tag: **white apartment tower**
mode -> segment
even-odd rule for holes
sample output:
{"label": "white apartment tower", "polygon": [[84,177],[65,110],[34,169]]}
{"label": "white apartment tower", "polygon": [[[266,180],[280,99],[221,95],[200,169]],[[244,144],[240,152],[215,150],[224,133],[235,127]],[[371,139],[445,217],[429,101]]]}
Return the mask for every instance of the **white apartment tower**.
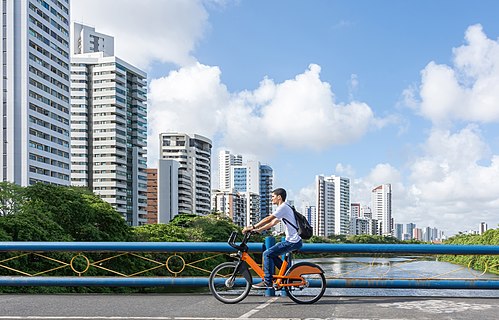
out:
{"label": "white apartment tower", "polygon": [[321,176],[316,176],[317,214],[317,219],[315,219],[314,234],[319,236],[344,235],[349,233],[350,190],[350,182],[348,178],[333,175],[328,177]]}
{"label": "white apartment tower", "polygon": [[378,186],[372,190],[371,198],[372,206],[372,218],[377,220],[380,225],[379,231],[381,235],[392,235],[392,205],[391,201],[392,197],[391,184],[383,184]]}
{"label": "white apartment tower", "polygon": [[246,211],[247,209],[246,218],[246,225],[254,224],[261,220],[260,200],[260,163],[257,161],[247,161],[245,165],[235,165],[231,166],[231,190],[238,192],[243,193],[247,202]]}
{"label": "white apartment tower", "polygon": [[210,214],[211,210],[211,153],[212,143],[210,139],[196,134],[189,135],[184,133],[170,132],[160,134],[160,155],[162,159],[174,160],[179,162],[178,175],[178,213],[194,213],[200,215]]}
{"label": "white apartment tower", "polygon": [[40,182],[62,185],[70,185],[70,90],[69,73],[70,67],[69,46],[69,0],[17,0],[13,1],[1,0],[2,37],[0,62],[2,66],[2,81],[0,85],[2,96],[2,106],[0,110],[1,129],[0,134],[0,181],[8,181],[24,186]]}
{"label": "white apartment tower", "polygon": [[242,165],[242,155],[235,155],[231,154],[229,150],[221,150],[219,153],[219,190],[224,191],[229,191],[231,187],[231,166]]}
{"label": "white apartment tower", "polygon": [[71,86],[71,185],[87,187],[119,211],[131,226],[146,224],[147,186],[146,159],[147,110],[146,103],[146,73],[114,56],[114,38],[95,32],[94,28],[75,23],[72,30]]}

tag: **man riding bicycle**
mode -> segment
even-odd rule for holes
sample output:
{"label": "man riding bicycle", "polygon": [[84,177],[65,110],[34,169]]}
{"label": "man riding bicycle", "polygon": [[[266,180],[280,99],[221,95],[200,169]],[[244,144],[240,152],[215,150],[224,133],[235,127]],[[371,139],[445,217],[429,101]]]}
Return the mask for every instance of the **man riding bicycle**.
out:
{"label": "man riding bicycle", "polygon": [[[288,252],[300,249],[303,245],[302,239],[298,234],[296,229],[291,226],[290,228],[287,223],[284,223],[285,229],[285,241],[277,243],[263,252],[263,269],[265,274],[263,282],[251,286],[256,289],[263,289],[272,288],[274,268],[270,262],[272,261],[274,266],[280,269],[282,265],[282,261],[280,256]],[[272,204],[277,205],[275,212],[253,225],[243,229],[243,234],[250,231],[259,232],[269,229],[277,224],[281,221],[288,221],[297,225],[293,211],[290,206],[285,203],[287,194],[284,188],[277,188],[272,193]]]}

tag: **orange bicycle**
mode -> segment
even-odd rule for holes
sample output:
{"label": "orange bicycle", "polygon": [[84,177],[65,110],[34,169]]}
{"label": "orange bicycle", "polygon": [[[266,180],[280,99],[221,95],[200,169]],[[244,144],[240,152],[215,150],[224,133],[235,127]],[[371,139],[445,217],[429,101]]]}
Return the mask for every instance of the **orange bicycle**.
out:
{"label": "orange bicycle", "polygon": [[[230,255],[238,260],[223,263],[214,268],[209,277],[209,287],[211,292],[216,299],[224,303],[230,304],[237,303],[245,299],[250,292],[253,280],[250,270],[251,268],[263,281],[264,272],[248,253],[248,248],[247,243],[253,232],[249,232],[244,235],[242,242],[238,245],[234,243],[238,233],[233,231],[227,243],[239,252]],[[284,289],[290,299],[297,303],[304,304],[311,304],[317,302],[324,294],[326,287],[326,279],[324,275],[324,271],[318,265],[308,262],[301,262],[291,265],[291,254],[287,253],[278,274],[273,276],[274,279],[273,284],[274,289]]]}

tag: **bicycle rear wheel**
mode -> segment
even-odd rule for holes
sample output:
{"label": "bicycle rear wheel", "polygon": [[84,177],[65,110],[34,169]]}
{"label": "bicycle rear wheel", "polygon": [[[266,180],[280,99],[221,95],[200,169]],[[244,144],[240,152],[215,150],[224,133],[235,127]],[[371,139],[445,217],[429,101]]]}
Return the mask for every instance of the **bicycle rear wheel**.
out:
{"label": "bicycle rear wheel", "polygon": [[[298,286],[286,286],[285,290],[289,298],[295,302],[301,304],[311,304],[316,302],[324,295],[326,287],[326,279],[323,270],[318,266],[312,263],[306,262],[301,262],[294,265],[287,271],[286,276],[299,277],[305,279],[305,284]],[[290,280],[286,280],[286,283],[290,284],[295,283],[300,283],[302,280]]]}
{"label": "bicycle rear wheel", "polygon": [[229,304],[237,303],[243,300],[249,293],[251,289],[251,283],[246,280],[241,273],[233,274],[238,264],[235,262],[225,262],[214,268],[209,277],[209,287],[212,294],[216,299],[224,303]]}

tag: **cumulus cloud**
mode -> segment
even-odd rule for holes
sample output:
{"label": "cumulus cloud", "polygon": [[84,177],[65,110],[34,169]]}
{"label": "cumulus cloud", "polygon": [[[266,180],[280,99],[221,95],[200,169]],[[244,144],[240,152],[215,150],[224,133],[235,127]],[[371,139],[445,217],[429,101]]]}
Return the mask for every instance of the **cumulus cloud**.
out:
{"label": "cumulus cloud", "polygon": [[493,221],[492,216],[497,216],[499,201],[499,155],[491,155],[489,147],[484,141],[477,125],[470,125],[455,133],[442,129],[434,128],[430,133],[425,142],[419,147],[417,156],[404,166],[407,172],[402,172],[388,163],[378,164],[364,177],[351,179],[352,201],[370,205],[370,196],[372,188],[383,183],[392,183],[392,204],[395,223],[403,223],[414,222],[419,227],[423,228],[427,226],[436,227],[444,226],[449,235],[463,230],[463,226],[477,226],[482,221]]}
{"label": "cumulus cloud", "polygon": [[153,61],[172,63],[183,66],[197,61],[190,55],[192,51],[203,36],[208,27],[208,15],[201,1],[168,0],[170,1],[141,0],[140,4],[134,0],[107,1],[97,0],[72,0],[71,5],[71,16],[73,21],[96,27],[96,31],[113,36],[115,40],[115,49],[116,55],[138,67],[147,69]]}
{"label": "cumulus cloud", "polygon": [[[481,132],[480,124],[499,122],[499,41],[487,38],[481,25],[472,25],[465,31],[465,44],[453,50],[452,65],[438,64],[432,60],[421,72],[421,85],[408,88],[402,93],[406,105],[431,121],[433,126],[426,140],[417,150],[412,160],[405,164],[404,192],[399,197],[400,203],[394,203],[394,209],[402,215],[395,219],[415,223],[421,226],[447,226],[449,233],[463,232],[462,226],[477,226],[482,221],[492,221],[491,216],[496,216],[499,199],[499,155],[494,154]],[[457,122],[465,127],[454,131],[450,129]]]}
{"label": "cumulus cloud", "polygon": [[175,132],[196,133],[212,139],[220,128],[223,117],[223,113],[229,103],[229,94],[226,87],[220,82],[220,71],[218,67],[208,67],[198,63],[191,66],[182,68],[177,71],[170,72],[168,76],[152,80],[149,89],[149,106],[148,123],[149,127],[148,142],[148,157],[150,164],[155,165],[159,155],[159,134],[166,132]]}
{"label": "cumulus cloud", "polygon": [[[421,85],[419,89],[419,110],[422,115],[430,120],[436,125],[446,124],[453,120],[460,120],[486,123],[499,121],[499,41],[487,38],[481,25],[473,25],[468,28],[465,35],[466,44],[453,50],[454,57],[452,67],[431,61],[421,73]],[[414,106],[413,90],[408,89],[404,94],[410,103]]]}
{"label": "cumulus cloud", "polygon": [[[499,179],[498,156],[494,155],[490,158],[486,157],[490,154],[488,147],[483,141],[477,128],[473,126],[469,126],[458,132],[453,134],[448,131],[434,130],[428,139],[426,146],[427,151],[425,155],[415,160],[411,167],[411,177],[413,193],[419,199],[435,203],[444,203],[453,207],[453,204],[464,201],[470,202],[466,209],[472,210],[477,206],[486,206],[487,202],[495,202],[499,193]],[[490,160],[490,165],[484,165],[480,164],[482,160]]]}
{"label": "cumulus cloud", "polygon": [[423,228],[427,226],[443,228],[449,234],[454,234],[460,231],[467,231],[466,227],[471,228],[478,226],[481,221],[495,221],[490,217],[496,217],[499,204],[499,155],[492,155],[489,147],[482,138],[480,130],[477,125],[470,125],[454,133],[448,130],[434,128],[429,134],[425,142],[418,148],[417,155],[408,163],[404,165],[404,172],[388,163],[377,164],[366,176],[357,178],[351,179],[351,200],[357,202],[370,205],[370,196],[372,188],[383,183],[392,183],[392,204],[395,223],[405,223],[414,222],[419,227]]}
{"label": "cumulus cloud", "polygon": [[279,145],[293,150],[302,148],[320,150],[334,145],[347,143],[360,138],[375,122],[374,114],[367,104],[359,102],[352,102],[348,104],[336,103],[330,85],[320,79],[320,67],[314,64],[293,79],[279,83],[267,78],[263,79],[256,90],[230,93],[220,79],[220,68],[196,64],[171,72],[168,76],[151,81],[149,96],[150,122],[149,157],[154,162],[157,158],[157,135],[166,130],[195,132],[212,138],[216,137],[228,148],[237,153],[250,153],[263,156]]}
{"label": "cumulus cloud", "polygon": [[421,212],[425,213],[426,218],[435,221],[435,225],[449,225],[453,232],[463,231],[460,227],[464,218],[468,225],[477,225],[482,221],[489,221],[492,215],[497,215],[497,206],[499,202],[499,155],[491,155],[488,145],[483,141],[479,130],[475,125],[471,125],[453,134],[447,130],[433,129],[424,146],[424,153],[410,164],[410,178],[407,190],[407,203],[405,212],[415,220]]}

